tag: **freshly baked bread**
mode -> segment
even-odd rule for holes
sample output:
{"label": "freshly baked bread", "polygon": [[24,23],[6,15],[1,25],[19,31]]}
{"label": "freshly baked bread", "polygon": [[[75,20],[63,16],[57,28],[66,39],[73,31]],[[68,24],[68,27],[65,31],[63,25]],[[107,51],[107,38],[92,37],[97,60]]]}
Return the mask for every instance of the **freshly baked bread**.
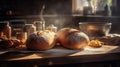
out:
{"label": "freshly baked bread", "polygon": [[26,43],[27,48],[33,50],[46,50],[51,48],[55,45],[56,41],[55,33],[51,31],[46,30],[37,32],[34,33],[29,36],[28,37]]}
{"label": "freshly baked bread", "polygon": [[83,49],[87,44],[88,46],[89,38],[85,33],[84,33],[76,29],[70,28],[64,28],[62,29],[57,32],[57,36],[58,40],[60,43],[62,45],[67,48],[74,49]]}

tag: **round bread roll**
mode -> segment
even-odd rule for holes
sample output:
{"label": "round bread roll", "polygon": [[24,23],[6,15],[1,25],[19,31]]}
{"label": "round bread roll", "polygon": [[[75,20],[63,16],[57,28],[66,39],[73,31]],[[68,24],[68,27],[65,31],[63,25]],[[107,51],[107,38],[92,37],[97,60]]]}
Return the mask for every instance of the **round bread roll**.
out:
{"label": "round bread roll", "polygon": [[62,29],[57,32],[57,36],[58,40],[60,43],[62,45],[67,48],[74,49],[83,49],[87,44],[88,46],[89,38],[85,33],[79,31],[79,30],[71,28],[64,28]]}
{"label": "round bread roll", "polygon": [[36,32],[28,36],[26,43],[27,48],[33,50],[46,50],[52,48],[55,44],[56,42],[55,33],[47,30],[44,31]]}

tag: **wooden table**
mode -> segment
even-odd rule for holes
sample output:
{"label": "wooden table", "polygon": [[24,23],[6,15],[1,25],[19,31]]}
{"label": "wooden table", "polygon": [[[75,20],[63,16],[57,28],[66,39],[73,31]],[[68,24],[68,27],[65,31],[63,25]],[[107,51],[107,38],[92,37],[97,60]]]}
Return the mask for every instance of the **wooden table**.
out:
{"label": "wooden table", "polygon": [[0,63],[2,64],[6,63],[5,64],[13,63],[11,64],[22,64],[37,65],[43,66],[46,65],[44,66],[58,65],[67,64],[82,63],[86,63],[101,62],[119,61],[120,59],[120,46],[111,46],[105,45],[100,48],[94,48],[88,47],[88,46],[83,49],[85,50],[72,50],[61,47],[55,47],[51,49],[44,51],[36,51],[20,50],[10,50],[0,51]]}

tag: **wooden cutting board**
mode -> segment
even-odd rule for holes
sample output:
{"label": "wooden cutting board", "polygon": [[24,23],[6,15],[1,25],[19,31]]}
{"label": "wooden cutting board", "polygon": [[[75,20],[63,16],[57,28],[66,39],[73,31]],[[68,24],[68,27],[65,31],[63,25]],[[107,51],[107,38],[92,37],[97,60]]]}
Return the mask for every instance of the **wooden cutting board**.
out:
{"label": "wooden cutting board", "polygon": [[17,60],[21,60],[36,59],[48,58],[61,57],[68,57],[77,56],[92,55],[100,54],[115,53],[120,52],[120,46],[115,46],[105,45],[99,48],[94,48],[88,47],[88,46],[83,49],[85,50],[72,50],[61,47],[57,47],[44,51],[35,51],[21,50],[12,50],[0,51],[0,59],[3,60],[10,61]]}

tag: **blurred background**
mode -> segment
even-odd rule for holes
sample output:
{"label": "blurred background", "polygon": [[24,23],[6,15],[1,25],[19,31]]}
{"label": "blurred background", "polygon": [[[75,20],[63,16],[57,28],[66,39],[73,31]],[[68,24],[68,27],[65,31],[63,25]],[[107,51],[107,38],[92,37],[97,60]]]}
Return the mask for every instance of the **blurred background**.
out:
{"label": "blurred background", "polygon": [[[0,0],[0,21],[8,21],[10,22],[12,26],[17,26],[14,24],[23,23],[21,24],[28,23],[34,23],[32,22],[41,20],[41,16],[42,15],[44,19],[45,21],[46,27],[50,25],[51,24],[53,24],[59,28],[57,29],[60,29],[64,27],[71,27],[79,29],[79,22],[100,22],[102,23],[107,22],[111,22],[112,24],[111,34],[112,33],[120,33],[119,21],[120,17],[119,18],[120,14],[119,12],[120,10],[120,1],[118,0],[58,0],[60,1],[56,0]],[[44,6],[44,9],[42,13],[41,12]]]}

